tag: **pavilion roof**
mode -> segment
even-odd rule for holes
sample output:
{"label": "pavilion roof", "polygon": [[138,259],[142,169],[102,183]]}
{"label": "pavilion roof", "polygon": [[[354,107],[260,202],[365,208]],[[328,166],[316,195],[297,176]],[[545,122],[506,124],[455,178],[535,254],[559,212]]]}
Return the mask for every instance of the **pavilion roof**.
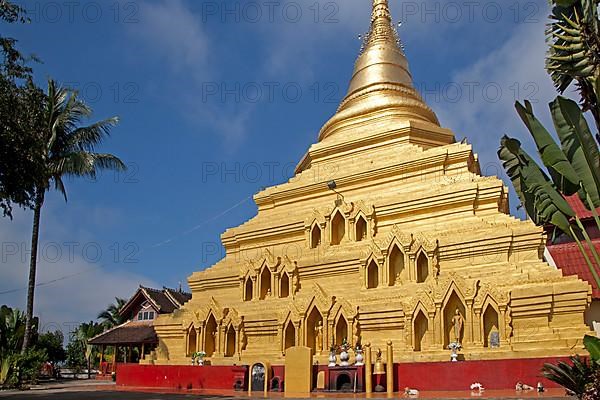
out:
{"label": "pavilion roof", "polygon": [[145,287],[140,285],[140,286],[136,292],[118,312],[126,317],[131,310],[131,308],[143,301],[149,301],[159,314],[166,314],[171,313],[182,306],[183,304],[191,299],[191,294],[183,291],[171,289],[169,288],[157,289]]}
{"label": "pavilion roof", "polygon": [[[600,299],[600,289],[596,283],[583,256],[575,242],[569,242],[553,245],[549,245],[547,248],[551,255],[557,267],[562,270],[564,275],[576,275],[580,278],[587,281],[592,287],[594,299]],[[593,258],[586,243],[582,242],[590,259],[600,274],[600,268],[595,265]],[[594,246],[600,253],[600,238],[591,240]]]}
{"label": "pavilion roof", "polygon": [[[570,196],[565,196],[565,198],[573,210],[580,219],[586,219],[593,218],[593,215],[591,211],[587,209],[577,194]],[[600,216],[600,207],[596,209]]]}
{"label": "pavilion roof", "polygon": [[110,329],[88,340],[88,343],[92,345],[125,345],[148,344],[153,344],[158,343],[158,339],[151,321],[128,321],[123,324]]}

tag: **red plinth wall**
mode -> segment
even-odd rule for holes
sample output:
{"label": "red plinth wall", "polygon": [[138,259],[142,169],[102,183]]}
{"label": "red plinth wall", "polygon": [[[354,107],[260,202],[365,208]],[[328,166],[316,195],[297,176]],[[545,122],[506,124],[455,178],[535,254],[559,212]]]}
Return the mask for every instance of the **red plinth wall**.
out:
{"label": "red plinth wall", "polygon": [[[568,358],[559,358],[511,359],[501,360],[417,363],[403,363],[394,365],[395,383],[394,391],[402,391],[406,386],[424,391],[444,390],[449,391],[467,391],[472,383],[479,382],[487,389],[513,389],[518,381],[534,386],[539,382],[550,388],[558,386],[543,378],[540,373],[545,362],[555,364],[559,361],[568,361]],[[232,390],[235,382],[242,380],[244,387],[248,387],[248,374],[247,367],[235,366],[157,366],[130,364],[117,364],[117,385],[134,387],[163,388],[181,390],[215,389]],[[272,376],[277,376],[285,381],[285,370],[283,366],[272,366]],[[315,384],[316,382],[316,370],[326,369],[326,366],[319,365],[315,370]]]}
{"label": "red plinth wall", "polygon": [[486,389],[512,389],[519,381],[535,387],[538,382],[542,382],[545,387],[559,387],[555,384],[542,377],[541,369],[546,362],[555,364],[560,361],[568,361],[568,357],[555,358],[516,359],[498,360],[418,363],[394,364],[395,382],[395,391],[402,391],[405,387],[416,388],[420,390],[437,390],[460,391],[469,390],[471,383],[480,382]]}
{"label": "red plinth wall", "polygon": [[241,379],[245,387],[245,380],[247,376],[247,367],[233,366],[163,366],[128,364],[118,364],[116,375],[116,384],[122,386],[152,388],[164,388],[182,390],[216,389],[233,390],[235,382]]}

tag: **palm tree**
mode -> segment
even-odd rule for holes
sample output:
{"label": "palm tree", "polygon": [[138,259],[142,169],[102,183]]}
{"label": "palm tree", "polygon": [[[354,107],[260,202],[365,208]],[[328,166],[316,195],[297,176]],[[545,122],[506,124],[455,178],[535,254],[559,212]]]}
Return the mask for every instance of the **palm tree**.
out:
{"label": "palm tree", "polygon": [[50,190],[52,184],[67,200],[66,191],[63,181],[64,176],[80,177],[84,176],[95,177],[97,171],[105,169],[112,170],[125,170],[126,166],[120,159],[113,155],[94,152],[95,147],[101,143],[105,137],[109,136],[110,129],[118,123],[118,117],[110,118],[87,126],[81,127],[82,120],[89,118],[92,113],[91,108],[78,98],[77,92],[58,86],[53,80],[49,80],[45,112],[45,125],[40,133],[41,139],[45,146],[45,151],[43,158],[45,173],[37,185],[35,203],[31,246],[31,255],[27,297],[26,326],[22,349],[23,353],[29,346],[33,316],[33,311],[37,261],[37,255],[41,210],[44,203],[45,193]]}
{"label": "palm tree", "polygon": [[125,322],[125,318],[119,312],[128,300],[116,297],[115,299],[115,303],[111,304],[104,310],[98,314],[97,318],[101,320],[101,324],[107,329],[120,325]]}

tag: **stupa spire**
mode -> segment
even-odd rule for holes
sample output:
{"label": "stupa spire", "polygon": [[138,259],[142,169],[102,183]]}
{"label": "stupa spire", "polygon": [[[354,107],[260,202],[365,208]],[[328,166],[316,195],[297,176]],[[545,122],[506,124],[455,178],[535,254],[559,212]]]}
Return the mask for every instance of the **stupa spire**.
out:
{"label": "stupa spire", "polygon": [[414,87],[407,60],[401,47],[399,38],[392,22],[392,17],[389,7],[388,0],[373,0],[370,29],[364,40],[363,47],[355,65],[348,91],[337,112],[323,127],[319,136],[320,141],[333,135],[340,129],[358,121],[362,115],[372,119],[383,113],[387,116],[393,116],[397,120],[417,120],[431,123],[439,126],[438,119],[434,113],[424,102]]}
{"label": "stupa spire", "polygon": [[387,0],[373,0],[373,7],[371,19],[371,27],[368,39],[372,41],[380,40],[385,41],[395,36],[393,29],[391,29],[392,19]]}

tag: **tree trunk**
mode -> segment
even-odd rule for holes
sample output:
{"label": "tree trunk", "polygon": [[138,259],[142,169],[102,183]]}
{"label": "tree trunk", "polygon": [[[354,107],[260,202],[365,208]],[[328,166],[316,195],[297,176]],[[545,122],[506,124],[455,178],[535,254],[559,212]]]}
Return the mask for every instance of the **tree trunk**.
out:
{"label": "tree trunk", "polygon": [[36,197],[34,212],[33,226],[31,244],[31,252],[29,276],[28,284],[26,318],[26,325],[22,349],[22,353],[24,353],[30,345],[33,319],[34,295],[36,284],[36,274],[37,262],[38,244],[40,223],[41,209],[43,205],[45,192],[42,190]]}

